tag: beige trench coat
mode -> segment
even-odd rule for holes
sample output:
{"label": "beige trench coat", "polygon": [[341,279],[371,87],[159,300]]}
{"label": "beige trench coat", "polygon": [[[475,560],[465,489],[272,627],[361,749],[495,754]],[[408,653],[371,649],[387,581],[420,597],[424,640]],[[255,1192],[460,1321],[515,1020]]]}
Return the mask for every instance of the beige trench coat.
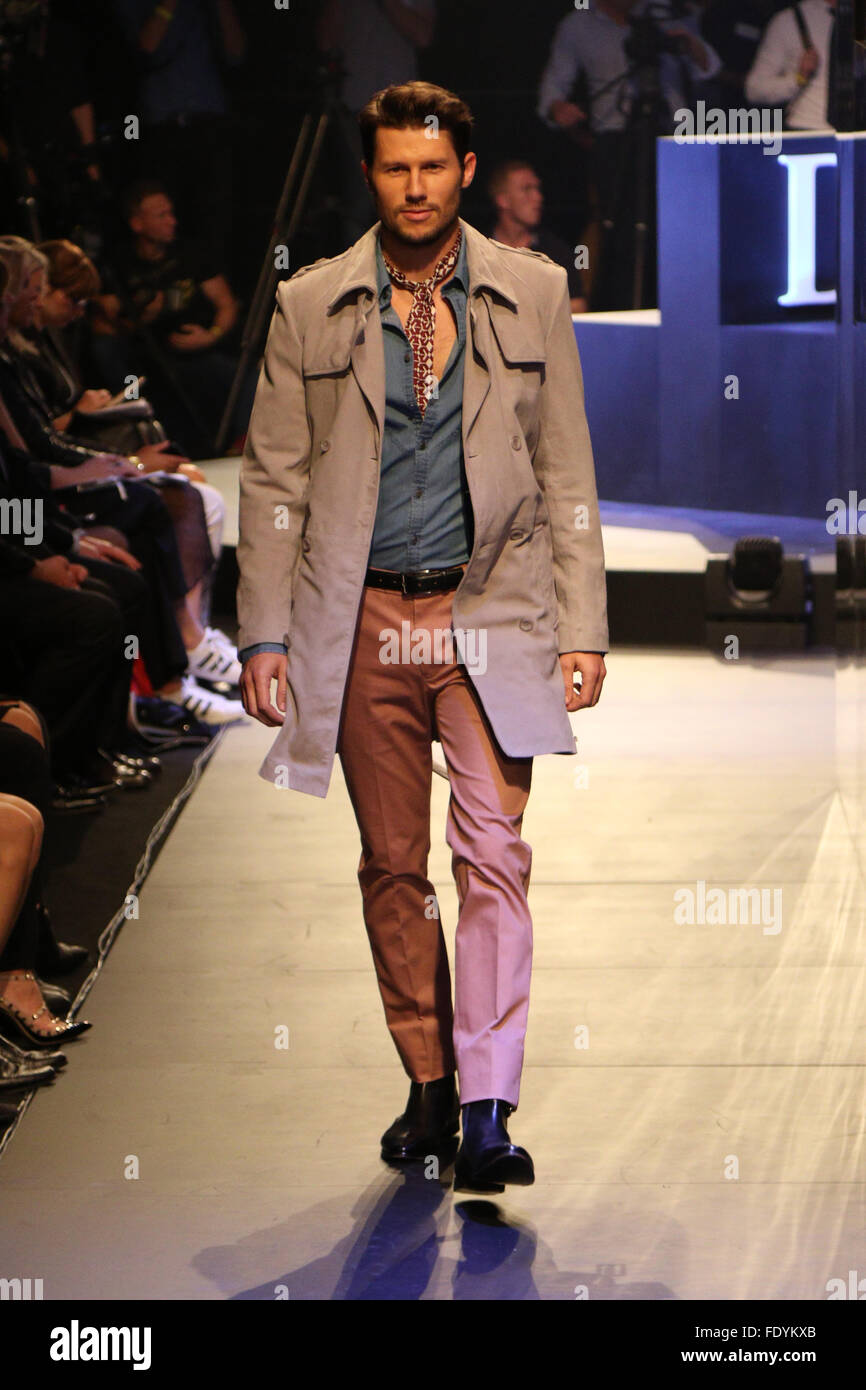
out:
{"label": "beige trench coat", "polygon": [[[559,652],[607,650],[606,585],[593,460],[565,271],[541,253],[502,246],[462,220],[469,274],[462,425],[465,466],[474,517],[474,546],[452,606],[452,627],[475,635],[473,653],[485,650],[485,659],[465,663],[496,736],[506,755],[574,754],[577,747],[566,710]],[[330,784],[345,686],[376,512],[385,408],[384,344],[377,297],[375,247],[378,222],[344,253],[302,268],[279,285],[241,468],[237,596],[240,648],[263,641],[288,643],[286,716],[258,772],[265,780],[324,798]]]}

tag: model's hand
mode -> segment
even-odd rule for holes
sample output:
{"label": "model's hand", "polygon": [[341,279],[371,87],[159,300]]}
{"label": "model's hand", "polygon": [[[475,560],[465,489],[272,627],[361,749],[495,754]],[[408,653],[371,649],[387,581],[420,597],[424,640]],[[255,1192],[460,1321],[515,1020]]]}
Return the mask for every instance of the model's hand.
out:
{"label": "model's hand", "polygon": [[[244,664],[240,684],[243,703],[246,712],[267,726],[281,725],[285,720],[287,677],[287,655],[275,652],[260,652],[249,657]],[[271,682],[274,677],[277,681],[277,707],[271,703]]]}
{"label": "model's hand", "polygon": [[[566,709],[570,712],[595,705],[599,700],[606,670],[603,658],[599,653],[572,652],[560,654],[560,663],[564,681]],[[574,680],[575,672],[580,672],[583,681],[578,689],[575,685]]]}

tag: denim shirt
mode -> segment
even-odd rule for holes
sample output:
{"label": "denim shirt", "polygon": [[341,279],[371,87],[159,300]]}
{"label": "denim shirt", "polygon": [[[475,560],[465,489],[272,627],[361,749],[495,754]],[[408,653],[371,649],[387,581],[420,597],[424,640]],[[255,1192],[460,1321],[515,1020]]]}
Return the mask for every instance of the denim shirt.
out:
{"label": "denim shirt", "polygon": [[462,408],[468,281],[465,238],[453,273],[442,285],[441,292],[455,313],[457,336],[423,418],[415,398],[413,384],[413,351],[392,302],[392,287],[378,239],[376,246],[379,299],[384,342],[386,377],[385,420],[379,494],[369,559],[371,567],[402,571],[442,568],[469,560],[472,517],[464,468],[462,442]]}
{"label": "denim shirt", "polygon": [[[411,346],[391,301],[391,281],[376,237],[377,286],[385,353],[385,412],[379,494],[368,563],[373,567],[403,571],[447,567],[468,560],[472,543],[472,514],[463,456],[462,431],[463,380],[466,342],[466,309],[469,286],[465,236],[453,274],[442,284],[441,291],[454,310],[458,335],[423,418],[414,396]],[[261,642],[239,651],[240,661],[260,651],[286,652],[285,643]]]}

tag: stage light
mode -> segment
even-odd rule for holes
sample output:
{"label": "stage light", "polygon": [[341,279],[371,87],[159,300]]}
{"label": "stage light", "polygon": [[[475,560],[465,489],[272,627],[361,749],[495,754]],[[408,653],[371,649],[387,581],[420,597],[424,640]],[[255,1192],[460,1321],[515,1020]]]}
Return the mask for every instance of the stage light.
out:
{"label": "stage light", "polygon": [[785,556],[783,544],[778,537],[757,537],[739,538],[728,558],[713,558],[708,561],[705,579],[706,642],[712,650],[723,651],[731,646],[731,638],[737,638],[737,651],[753,652],[763,650],[802,650],[809,644],[813,597],[812,575],[807,556]]}

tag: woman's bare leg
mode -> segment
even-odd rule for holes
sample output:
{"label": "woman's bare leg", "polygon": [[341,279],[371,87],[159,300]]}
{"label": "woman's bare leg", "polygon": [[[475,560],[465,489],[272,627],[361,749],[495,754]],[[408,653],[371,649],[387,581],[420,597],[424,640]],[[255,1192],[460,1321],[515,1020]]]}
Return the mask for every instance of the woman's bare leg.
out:
{"label": "woman's bare leg", "polygon": [[0,793],[0,951],[4,947],[21,910],[41,851],[44,823],[38,808],[20,797],[7,793]]}

